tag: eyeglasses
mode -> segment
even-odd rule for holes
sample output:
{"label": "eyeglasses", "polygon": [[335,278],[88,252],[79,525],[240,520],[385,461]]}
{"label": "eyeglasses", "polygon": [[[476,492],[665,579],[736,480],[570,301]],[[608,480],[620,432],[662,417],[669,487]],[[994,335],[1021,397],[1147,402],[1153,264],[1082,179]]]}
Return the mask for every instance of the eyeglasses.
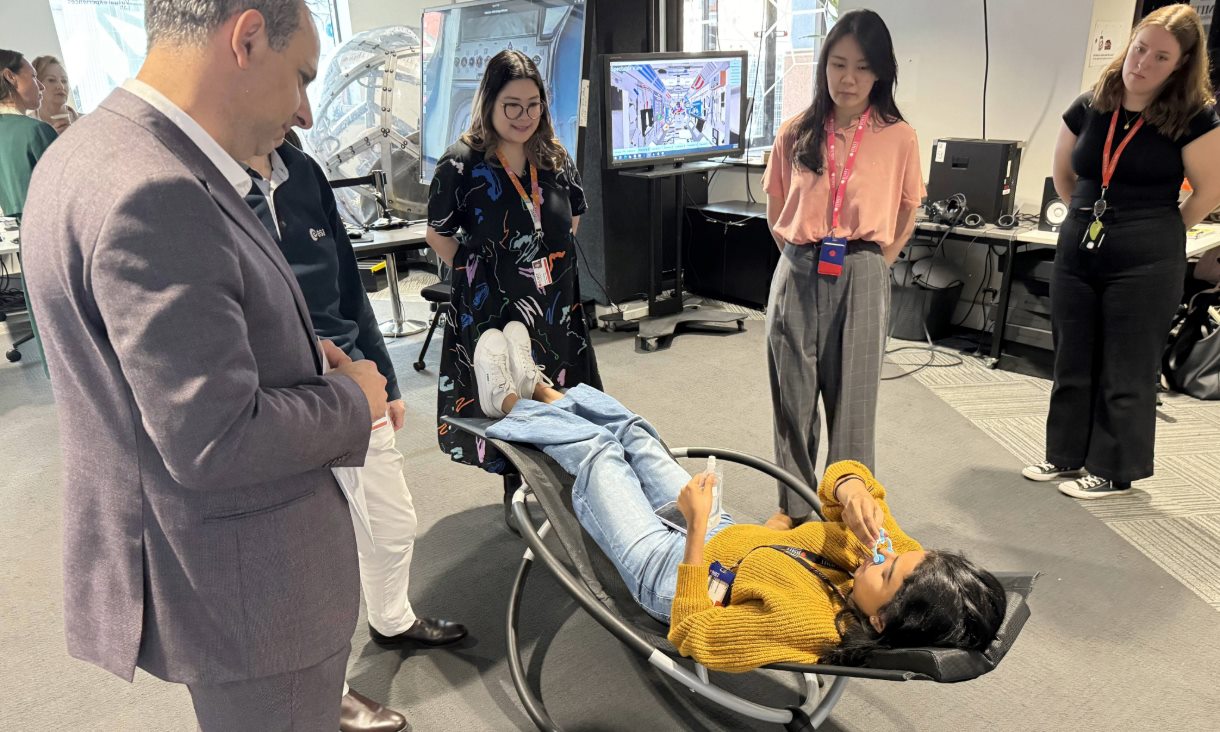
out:
{"label": "eyeglasses", "polygon": [[530,119],[535,120],[539,119],[543,110],[543,104],[540,102],[531,102],[528,106],[513,102],[508,102],[501,105],[506,117],[511,120],[515,120],[520,119],[523,113]]}

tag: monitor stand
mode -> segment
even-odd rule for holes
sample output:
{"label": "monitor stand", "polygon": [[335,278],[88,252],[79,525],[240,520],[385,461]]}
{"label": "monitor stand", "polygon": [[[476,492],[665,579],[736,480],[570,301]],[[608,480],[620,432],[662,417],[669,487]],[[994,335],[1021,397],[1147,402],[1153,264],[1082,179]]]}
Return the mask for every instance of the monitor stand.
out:
{"label": "monitor stand", "polygon": [[[619,175],[647,180],[649,187],[649,214],[651,225],[649,254],[650,266],[648,297],[648,315],[636,321],[627,321],[620,312],[604,317],[605,328],[612,332],[638,326],[636,345],[641,351],[650,352],[666,348],[680,327],[715,332],[745,331],[745,316],[721,309],[685,303],[683,294],[682,235],[685,207],[684,176],[730,167],[726,162],[700,161],[657,168],[622,170]],[[676,206],[676,281],[673,291],[667,297],[661,294],[663,265],[660,179],[675,176]]]}

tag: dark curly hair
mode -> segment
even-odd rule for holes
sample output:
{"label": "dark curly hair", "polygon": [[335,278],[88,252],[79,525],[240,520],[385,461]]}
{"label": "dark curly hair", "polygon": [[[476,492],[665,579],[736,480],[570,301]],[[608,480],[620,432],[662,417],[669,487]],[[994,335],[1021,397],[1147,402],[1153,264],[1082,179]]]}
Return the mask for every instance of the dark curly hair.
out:
{"label": "dark curly hair", "polygon": [[819,663],[848,666],[863,666],[872,652],[880,650],[920,647],[941,647],[983,651],[994,641],[1007,609],[1007,599],[1004,588],[995,576],[956,553],[931,551],[904,581],[892,600],[878,611],[884,629],[878,632],[850,598],[847,606],[835,619],[842,641],[821,655]]}

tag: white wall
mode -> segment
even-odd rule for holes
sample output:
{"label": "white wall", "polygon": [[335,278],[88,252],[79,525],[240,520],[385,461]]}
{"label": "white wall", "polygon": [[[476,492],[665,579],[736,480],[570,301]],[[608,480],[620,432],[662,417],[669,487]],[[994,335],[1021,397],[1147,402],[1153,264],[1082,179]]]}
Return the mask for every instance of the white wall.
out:
{"label": "white wall", "polygon": [[30,60],[41,55],[51,54],[61,59],[63,55],[59,42],[49,4],[46,0],[4,0],[0,24],[0,48],[17,51],[23,54]]}
{"label": "white wall", "polygon": [[[990,66],[987,106],[987,137],[994,139],[1017,139],[1025,143],[1016,199],[1023,212],[1034,213],[1040,209],[1043,181],[1049,173],[1061,114],[1076,95],[1092,84],[1101,68],[1087,67],[1087,44],[1096,21],[1115,21],[1130,27],[1136,0],[992,0],[989,4]],[[933,140],[942,137],[981,137],[984,57],[982,0],[841,0],[842,11],[868,7],[882,14],[893,36],[899,64],[898,100],[901,110],[919,134],[924,175],[926,180]],[[745,173],[736,170],[719,173],[710,192],[713,200],[745,199]],[[751,169],[751,190],[760,198],[759,174]]]}

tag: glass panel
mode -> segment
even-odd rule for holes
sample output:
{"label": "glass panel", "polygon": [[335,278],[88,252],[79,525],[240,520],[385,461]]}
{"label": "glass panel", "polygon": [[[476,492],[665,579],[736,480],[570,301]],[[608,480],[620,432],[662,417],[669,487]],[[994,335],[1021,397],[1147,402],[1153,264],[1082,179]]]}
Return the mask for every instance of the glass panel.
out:
{"label": "glass panel", "polygon": [[769,146],[783,121],[805,109],[812,101],[815,68],[822,41],[838,14],[838,0],[684,0],[684,22],[683,51],[744,50],[749,54],[749,76],[748,93],[754,104],[748,126],[748,144],[751,148]]}
{"label": "glass panel", "polygon": [[[70,82],[73,106],[82,113],[90,112],[116,87],[136,75],[145,58],[147,41],[144,22],[144,0],[48,0],[64,55],[63,62]],[[319,32],[323,59],[338,43],[338,26],[334,0],[306,0]]]}

